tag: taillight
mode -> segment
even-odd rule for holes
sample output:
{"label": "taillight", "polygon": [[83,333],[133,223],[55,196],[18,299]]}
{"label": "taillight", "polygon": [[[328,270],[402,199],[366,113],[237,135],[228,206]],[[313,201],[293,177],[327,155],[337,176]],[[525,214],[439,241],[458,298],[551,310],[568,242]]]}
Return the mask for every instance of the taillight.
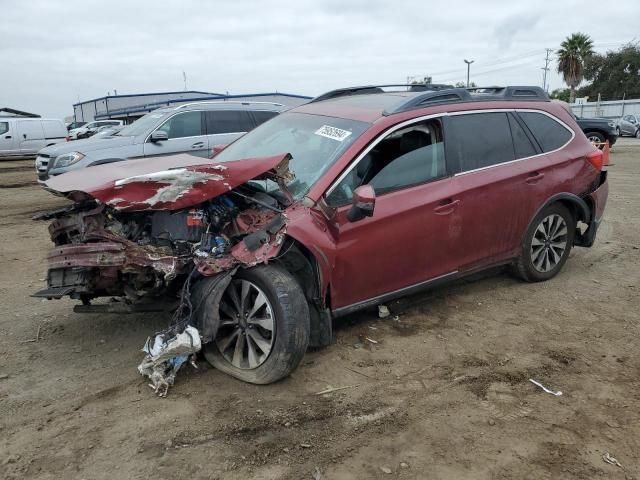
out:
{"label": "taillight", "polygon": [[590,153],[586,156],[587,160],[598,170],[602,170],[604,163],[604,155],[602,150],[596,149]]}
{"label": "taillight", "polygon": [[70,137],[68,136],[66,136],[65,139],[65,141],[69,142],[70,141]]}

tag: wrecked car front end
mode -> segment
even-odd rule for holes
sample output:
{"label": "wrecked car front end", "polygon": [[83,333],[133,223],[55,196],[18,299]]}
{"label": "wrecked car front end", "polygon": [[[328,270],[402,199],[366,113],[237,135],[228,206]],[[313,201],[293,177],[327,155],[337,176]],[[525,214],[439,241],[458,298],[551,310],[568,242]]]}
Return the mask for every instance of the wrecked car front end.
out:
{"label": "wrecked car front end", "polygon": [[85,310],[97,297],[118,297],[121,310],[163,310],[168,302],[177,301],[181,285],[193,269],[203,276],[212,276],[239,266],[250,266],[265,262],[277,255],[283,243],[287,222],[283,210],[292,200],[283,194],[279,200],[247,182],[266,178],[281,184],[287,173],[288,155],[236,161],[217,165],[192,163],[202,160],[186,155],[123,162],[115,166],[94,167],[93,172],[70,173],[50,180],[45,187],[76,202],[71,206],[38,215],[35,219],[50,220],[49,233],[55,246],[48,255],[47,287],[33,295],[52,299],[66,296],[81,300]]}

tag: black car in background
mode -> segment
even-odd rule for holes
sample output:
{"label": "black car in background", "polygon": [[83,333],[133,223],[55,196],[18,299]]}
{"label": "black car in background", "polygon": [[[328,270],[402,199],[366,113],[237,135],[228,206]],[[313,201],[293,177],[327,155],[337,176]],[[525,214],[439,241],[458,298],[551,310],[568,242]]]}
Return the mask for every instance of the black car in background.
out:
{"label": "black car in background", "polygon": [[615,122],[611,120],[603,118],[583,118],[575,116],[576,121],[589,140],[594,143],[603,143],[608,140],[610,146],[612,146],[616,141],[618,137],[618,133]]}

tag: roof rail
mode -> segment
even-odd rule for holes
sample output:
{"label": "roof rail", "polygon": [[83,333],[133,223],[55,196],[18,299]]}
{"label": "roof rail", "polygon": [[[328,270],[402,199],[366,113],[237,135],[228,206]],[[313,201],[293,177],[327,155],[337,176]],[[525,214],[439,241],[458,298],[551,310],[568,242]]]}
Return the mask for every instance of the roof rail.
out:
{"label": "roof rail", "polygon": [[438,84],[388,84],[386,85],[373,85],[349,87],[333,90],[320,95],[312,99],[309,103],[311,103],[347,96],[366,94],[385,93],[383,88],[398,87],[407,87],[407,91],[430,91],[454,88],[450,85]]}
{"label": "roof rail", "polygon": [[535,86],[506,86],[502,87],[496,86],[490,87],[480,87],[466,88],[470,93],[479,95],[490,95],[496,97],[497,100],[499,96],[504,100],[524,100],[528,99],[543,100],[549,100],[549,96],[541,87]]}
{"label": "roof rail", "polygon": [[492,87],[452,88],[426,92],[420,95],[406,98],[406,100],[390,110],[385,110],[383,113],[385,116],[431,105],[442,104],[468,102],[493,101],[550,101],[548,94],[541,87],[533,86],[513,86],[499,87],[496,86]]}
{"label": "roof rail", "polygon": [[212,101],[192,102],[179,105],[175,107],[175,110],[194,105],[211,104],[234,104],[251,105],[255,104],[262,105],[270,105],[279,107],[283,107],[286,105],[274,102],[252,101],[235,101],[215,100],[217,101]]}

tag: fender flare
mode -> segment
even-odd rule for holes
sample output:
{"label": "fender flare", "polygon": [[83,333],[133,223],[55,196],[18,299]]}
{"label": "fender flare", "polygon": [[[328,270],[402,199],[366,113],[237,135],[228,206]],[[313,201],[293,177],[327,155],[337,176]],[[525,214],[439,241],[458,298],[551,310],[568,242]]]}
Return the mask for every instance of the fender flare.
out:
{"label": "fender flare", "polygon": [[571,203],[576,208],[577,220],[588,224],[591,220],[591,209],[584,199],[574,194],[565,192],[555,194],[546,200],[544,204],[536,211],[531,220],[529,226],[531,223],[543,209],[550,205],[559,201]]}

